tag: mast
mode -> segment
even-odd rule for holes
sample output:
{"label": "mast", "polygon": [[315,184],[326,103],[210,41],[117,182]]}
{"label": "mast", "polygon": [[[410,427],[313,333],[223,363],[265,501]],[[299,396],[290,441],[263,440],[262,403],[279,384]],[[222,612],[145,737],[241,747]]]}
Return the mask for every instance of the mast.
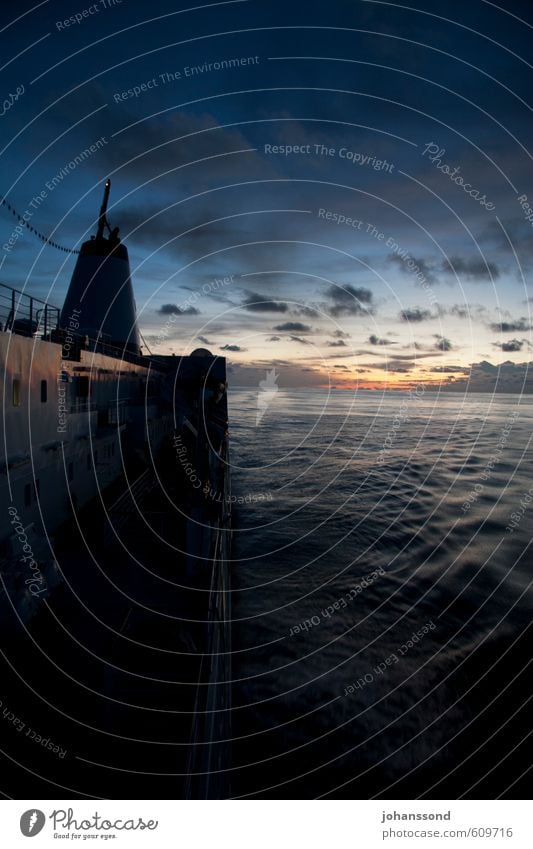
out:
{"label": "mast", "polygon": [[103,237],[105,226],[109,227],[106,217],[108,203],[111,183],[110,179],[108,178],[105,183],[104,196],[100,210],[98,222],[97,239],[102,239]]}

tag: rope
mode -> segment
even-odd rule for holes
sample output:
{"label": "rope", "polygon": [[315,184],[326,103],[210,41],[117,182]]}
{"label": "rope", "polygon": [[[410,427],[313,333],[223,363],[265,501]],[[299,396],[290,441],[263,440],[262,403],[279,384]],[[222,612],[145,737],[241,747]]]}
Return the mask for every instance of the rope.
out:
{"label": "rope", "polygon": [[67,248],[55,242],[38,231],[26,221],[24,219],[6,199],[5,197],[1,196],[1,205],[6,207],[18,220],[22,224],[31,232],[45,244],[53,247],[63,252],[74,254],[78,254],[81,252],[76,249]]}
{"label": "rope", "polygon": [[139,334],[141,338],[142,341],[147,349],[149,354],[152,355],[152,352],[149,347],[139,327]]}

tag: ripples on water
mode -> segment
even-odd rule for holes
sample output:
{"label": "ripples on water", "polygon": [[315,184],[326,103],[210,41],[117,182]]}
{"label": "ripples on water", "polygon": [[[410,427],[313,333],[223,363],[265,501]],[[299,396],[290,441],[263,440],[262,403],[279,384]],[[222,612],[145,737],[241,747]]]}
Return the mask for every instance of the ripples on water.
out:
{"label": "ripples on water", "polygon": [[[233,794],[302,799],[324,795],[360,797],[521,797],[528,776],[520,777],[531,763],[527,701],[531,694],[531,592],[533,504],[524,500],[533,481],[530,441],[533,433],[533,403],[526,397],[427,393],[410,401],[404,393],[278,391],[260,424],[256,427],[257,391],[241,390],[230,394],[232,494],[248,501],[234,509],[233,590],[234,763]],[[384,570],[365,588],[349,592],[374,570]],[[409,645],[406,641],[430,622],[435,626]],[[521,517],[513,534],[506,531],[512,512]]]}

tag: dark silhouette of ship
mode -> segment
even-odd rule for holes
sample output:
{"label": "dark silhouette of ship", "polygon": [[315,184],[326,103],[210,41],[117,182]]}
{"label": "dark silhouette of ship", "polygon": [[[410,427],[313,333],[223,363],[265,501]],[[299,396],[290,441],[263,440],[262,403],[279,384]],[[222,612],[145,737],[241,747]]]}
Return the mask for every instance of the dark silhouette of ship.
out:
{"label": "dark silhouette of ship", "polygon": [[1,635],[4,723],[0,723],[3,755],[9,767],[3,790],[14,798],[48,798],[60,795],[105,798],[214,798],[228,796],[231,691],[229,581],[230,512],[225,360],[201,348],[184,357],[142,355],[127,249],[106,220],[110,184],[107,180],[96,235],[82,245],[62,310],[1,283],[0,288],[0,357],[3,381],[3,482],[0,509]]}

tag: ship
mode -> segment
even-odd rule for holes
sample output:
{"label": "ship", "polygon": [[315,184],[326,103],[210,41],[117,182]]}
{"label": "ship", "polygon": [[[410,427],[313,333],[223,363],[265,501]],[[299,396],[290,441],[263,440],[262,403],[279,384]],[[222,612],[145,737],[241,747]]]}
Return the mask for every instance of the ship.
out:
{"label": "ship", "polygon": [[142,351],[127,247],[107,221],[110,180],[106,181],[95,235],[81,245],[63,307],[55,306],[0,282],[0,353],[4,444],[0,512],[0,629],[3,690],[2,750],[10,767],[3,791],[15,798],[48,798],[59,795],[102,798],[225,798],[230,794],[231,750],[231,656],[230,563],[231,527],[226,361],[201,347],[184,356],[156,355]]}

